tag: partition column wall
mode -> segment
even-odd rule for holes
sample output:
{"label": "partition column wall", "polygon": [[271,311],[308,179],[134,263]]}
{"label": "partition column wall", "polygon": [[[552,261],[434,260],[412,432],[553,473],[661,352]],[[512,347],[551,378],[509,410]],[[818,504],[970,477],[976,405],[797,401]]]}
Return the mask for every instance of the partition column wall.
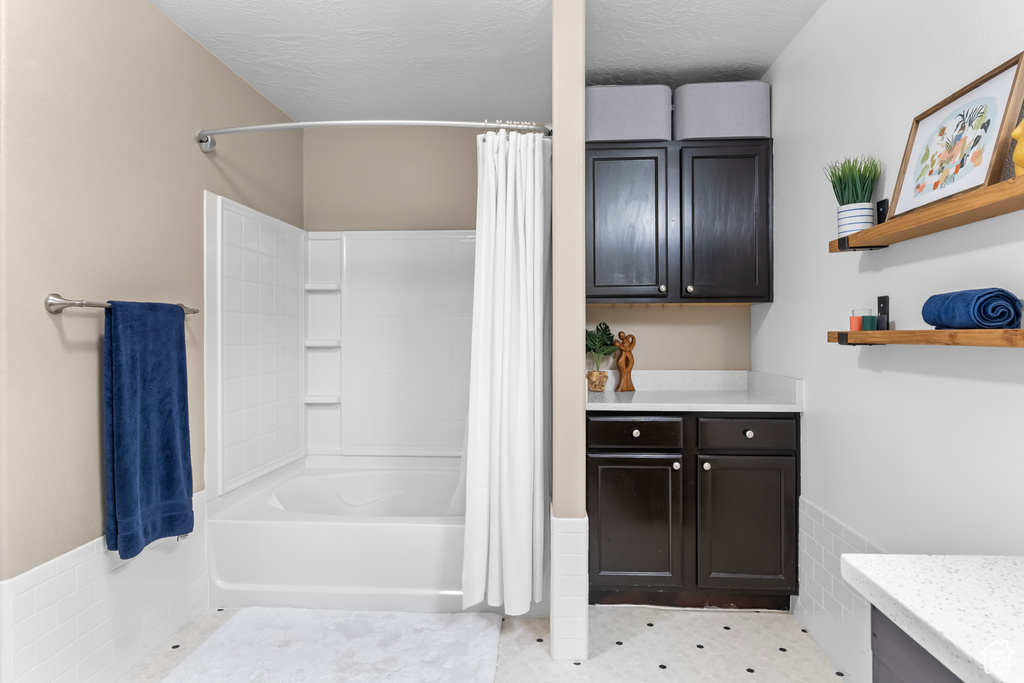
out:
{"label": "partition column wall", "polygon": [[553,0],[552,98],[553,102],[552,213],[553,312],[552,333],[552,469],[551,658],[558,660],[581,660],[587,658],[587,525],[585,495],[585,356],[580,346],[585,326],[585,252],[584,229],[585,216],[584,139],[585,105],[585,0]]}

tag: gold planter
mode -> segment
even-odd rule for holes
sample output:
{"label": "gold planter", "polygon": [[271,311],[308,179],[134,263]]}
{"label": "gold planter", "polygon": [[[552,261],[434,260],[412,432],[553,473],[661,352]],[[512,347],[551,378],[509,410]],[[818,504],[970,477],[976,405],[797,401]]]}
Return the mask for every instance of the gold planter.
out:
{"label": "gold planter", "polygon": [[608,373],[605,371],[587,371],[587,378],[590,392],[603,392],[608,378]]}

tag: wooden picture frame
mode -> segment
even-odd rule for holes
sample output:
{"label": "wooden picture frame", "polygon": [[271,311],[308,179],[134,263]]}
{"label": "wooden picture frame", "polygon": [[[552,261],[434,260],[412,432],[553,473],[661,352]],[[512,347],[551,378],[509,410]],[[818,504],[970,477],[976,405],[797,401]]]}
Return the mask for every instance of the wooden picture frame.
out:
{"label": "wooden picture frame", "polygon": [[937,201],[998,182],[1009,150],[1010,134],[1016,126],[1024,97],[1024,51],[951,95],[915,118],[912,125],[891,201],[893,215],[900,215]]}

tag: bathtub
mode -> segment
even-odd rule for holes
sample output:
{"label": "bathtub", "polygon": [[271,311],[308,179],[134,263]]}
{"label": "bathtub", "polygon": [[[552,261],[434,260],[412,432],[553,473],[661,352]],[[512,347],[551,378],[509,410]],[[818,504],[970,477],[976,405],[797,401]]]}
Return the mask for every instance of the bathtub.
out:
{"label": "bathtub", "polygon": [[458,461],[447,458],[363,458],[311,456],[208,503],[208,551],[211,607],[269,606],[434,612],[461,612],[461,579],[465,517],[447,515],[447,508],[458,479]]}

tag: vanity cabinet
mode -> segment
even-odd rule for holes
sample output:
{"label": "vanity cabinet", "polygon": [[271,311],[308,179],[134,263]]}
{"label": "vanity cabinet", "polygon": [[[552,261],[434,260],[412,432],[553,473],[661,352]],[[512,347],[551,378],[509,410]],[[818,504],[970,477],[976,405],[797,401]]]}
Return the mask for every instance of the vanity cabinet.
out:
{"label": "vanity cabinet", "polygon": [[591,572],[591,586],[680,586],[683,581],[682,571],[683,553],[678,526],[682,516],[682,473],[679,455],[635,452],[620,454],[592,453],[588,459],[588,498],[593,500],[597,518],[590,518],[594,528],[590,541]]}
{"label": "vanity cabinet", "polygon": [[587,297],[588,303],[643,302],[667,303],[704,302],[763,302],[772,300],[771,144],[768,138],[630,143],[590,143],[587,147],[586,217]]}
{"label": "vanity cabinet", "polygon": [[591,602],[621,602],[686,606],[718,605],[785,609],[790,595],[797,593],[798,422],[796,415],[714,415],[683,413],[630,414],[589,412],[587,418],[587,510],[590,527],[589,566]]}
{"label": "vanity cabinet", "polygon": [[617,416],[591,415],[587,423],[588,454],[587,465],[588,501],[592,501],[595,517],[591,517],[590,558],[590,579],[592,585],[615,587],[624,586],[677,586],[683,583],[683,553],[679,525],[683,517],[682,456],[684,428],[682,416],[646,415]]}
{"label": "vanity cabinet", "polygon": [[700,455],[697,460],[698,468],[697,584],[700,588],[733,590],[750,588],[791,592],[796,590],[796,530],[795,461],[792,456]]}

